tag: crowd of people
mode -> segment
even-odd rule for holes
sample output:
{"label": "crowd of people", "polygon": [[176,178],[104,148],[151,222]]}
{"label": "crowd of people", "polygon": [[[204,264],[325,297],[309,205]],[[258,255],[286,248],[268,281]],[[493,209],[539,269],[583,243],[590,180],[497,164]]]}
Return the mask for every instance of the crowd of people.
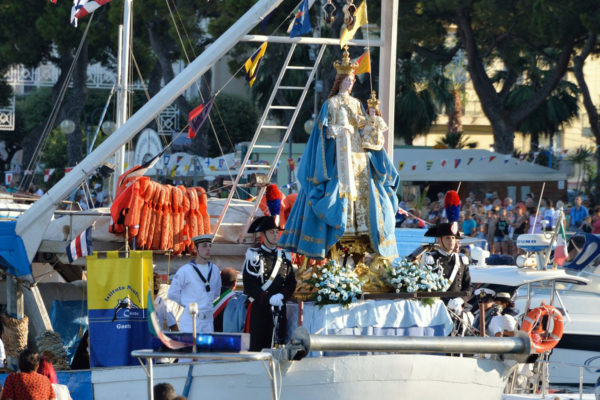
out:
{"label": "crowd of people", "polygon": [[[482,200],[470,192],[462,203],[459,220],[459,225],[464,235],[482,239],[478,246],[490,251],[491,254],[502,254],[516,256],[518,252],[516,241],[518,235],[525,233],[537,233],[555,228],[559,217],[559,210],[563,210],[565,218],[564,226],[570,232],[585,232],[600,234],[600,206],[594,207],[592,213],[590,204],[579,195],[574,198],[572,205],[568,205],[560,200],[555,202],[548,198],[541,198],[539,210],[537,209],[538,199],[530,193],[524,202],[514,203],[510,197],[500,198],[497,192],[489,193]],[[407,211],[401,218],[397,218],[397,226],[405,228],[426,228],[431,224],[436,224],[445,221],[444,200],[444,193],[438,193],[438,199],[433,201],[426,197],[419,207],[414,202],[404,201],[400,203],[401,210]]]}

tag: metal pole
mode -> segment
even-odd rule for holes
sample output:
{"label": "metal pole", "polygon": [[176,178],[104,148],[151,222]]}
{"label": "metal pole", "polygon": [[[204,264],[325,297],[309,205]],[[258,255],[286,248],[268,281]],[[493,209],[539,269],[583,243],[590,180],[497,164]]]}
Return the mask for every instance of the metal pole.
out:
{"label": "metal pole", "polygon": [[277,381],[276,368],[276,364],[275,359],[271,357],[269,360],[269,364],[271,368],[272,379],[271,380],[271,396],[273,400],[278,400]]}
{"label": "metal pole", "polygon": [[151,357],[147,357],[146,359],[148,370],[148,384],[149,396],[149,400],[154,400],[153,387],[153,362]]}
{"label": "metal pole", "polygon": [[480,329],[479,330],[481,338],[486,336],[486,317],[485,319],[486,309],[485,311],[483,302],[479,302],[479,313],[480,311],[479,318],[479,325]]}
{"label": "metal pole", "polygon": [[[122,30],[122,36],[119,44],[120,48],[119,54],[120,56],[118,70],[118,78],[119,86],[118,91],[116,115],[117,113],[116,123],[117,129],[125,124],[129,116],[128,92],[129,74],[130,47],[132,34],[131,35],[132,17],[132,6],[133,0],[124,0],[123,26],[119,29]],[[121,146],[115,153],[115,159],[116,169],[113,176],[113,197],[116,193],[118,177],[124,172],[125,154],[125,147]]]}
{"label": "metal pole", "polygon": [[377,336],[327,335],[311,335],[305,328],[300,327],[293,333],[292,344],[301,345],[308,351],[336,351],[359,352],[379,352],[412,353],[416,352],[429,353],[458,353],[479,354],[483,353],[498,354],[528,354],[530,350],[530,339],[525,333],[518,331],[515,337],[439,337]]}

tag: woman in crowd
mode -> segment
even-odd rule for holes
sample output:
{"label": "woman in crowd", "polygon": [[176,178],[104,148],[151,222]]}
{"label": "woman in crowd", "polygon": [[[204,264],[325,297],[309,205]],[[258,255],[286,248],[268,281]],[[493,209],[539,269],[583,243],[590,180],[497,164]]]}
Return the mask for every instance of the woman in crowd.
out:
{"label": "woman in crowd", "polygon": [[56,400],[72,400],[68,387],[66,385],[62,385],[58,383],[57,375],[55,369],[50,361],[46,357],[42,356],[40,360],[39,366],[37,372],[42,375],[46,376],[50,381],[56,395]]}

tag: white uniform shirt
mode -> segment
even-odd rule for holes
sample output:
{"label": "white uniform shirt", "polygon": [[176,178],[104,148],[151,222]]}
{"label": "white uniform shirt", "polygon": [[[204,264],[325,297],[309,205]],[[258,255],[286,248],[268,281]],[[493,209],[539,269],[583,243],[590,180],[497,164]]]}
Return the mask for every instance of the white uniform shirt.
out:
{"label": "white uniform shirt", "polygon": [[495,334],[499,332],[503,334],[504,331],[514,332],[516,329],[517,321],[515,317],[508,314],[498,315],[493,317],[489,324],[489,336],[495,336]]}
{"label": "white uniform shirt", "polygon": [[2,340],[0,338],[0,368],[2,368],[4,367],[4,363],[6,359],[6,354],[4,345]]}
{"label": "white uniform shirt", "polygon": [[156,314],[158,319],[159,325],[162,330],[167,330],[168,328],[177,324],[177,322],[165,299],[158,295],[155,296],[154,302],[154,306]]}
{"label": "white uniform shirt", "polygon": [[[213,309],[212,302],[220,295],[221,281],[219,268],[214,264],[195,264],[192,261],[179,268],[172,281],[167,297],[185,308],[180,320],[180,331],[185,332],[192,332],[192,320],[189,310],[189,304],[195,301],[198,305],[199,314],[197,320],[197,332],[213,332]],[[205,285],[194,268],[198,268],[210,286],[210,292],[207,292]],[[213,269],[210,278],[208,278],[210,269]]]}

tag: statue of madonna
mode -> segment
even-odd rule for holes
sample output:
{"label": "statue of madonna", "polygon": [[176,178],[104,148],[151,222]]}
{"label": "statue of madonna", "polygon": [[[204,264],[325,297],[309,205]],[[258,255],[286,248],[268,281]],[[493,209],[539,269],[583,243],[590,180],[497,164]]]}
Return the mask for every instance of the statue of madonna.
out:
{"label": "statue of madonna", "polygon": [[341,61],[334,62],[337,73],[329,98],[323,104],[298,167],[299,194],[287,222],[279,243],[282,247],[311,258],[325,258],[336,243],[361,241],[365,250],[386,258],[392,258],[397,256],[394,232],[397,207],[396,189],[399,183],[398,174],[383,147],[383,132],[388,129],[378,113],[378,101],[373,93],[368,105],[372,115],[366,115],[359,100],[350,95],[355,79],[356,62],[351,62],[346,46]]}

